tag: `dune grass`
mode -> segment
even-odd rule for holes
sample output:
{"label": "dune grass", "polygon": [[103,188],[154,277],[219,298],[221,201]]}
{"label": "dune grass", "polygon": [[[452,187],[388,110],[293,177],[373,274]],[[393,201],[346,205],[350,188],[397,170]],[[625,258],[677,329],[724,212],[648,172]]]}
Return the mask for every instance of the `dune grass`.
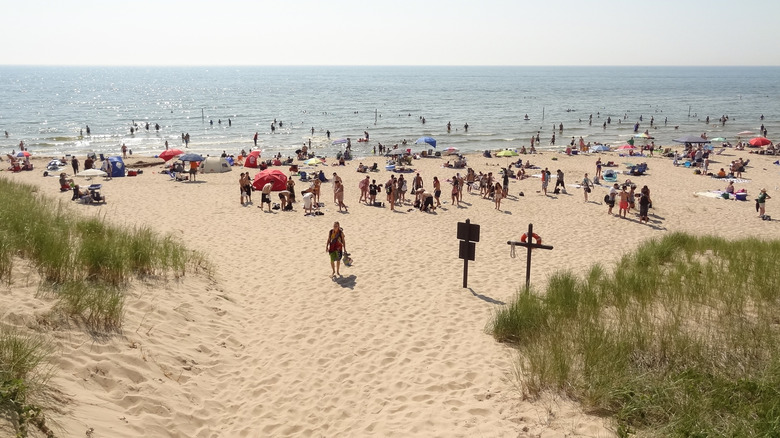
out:
{"label": "dune grass", "polygon": [[490,327],[497,341],[514,343],[521,353],[520,367],[524,389],[533,396],[547,390],[562,393],[581,402],[587,411],[613,417],[619,435],[638,433],[654,435],[707,436],[780,436],[780,268],[780,242],[749,239],[731,241],[715,237],[699,237],[678,233],[648,242],[622,258],[611,273],[596,264],[582,278],[565,271],[553,274],[544,293],[520,292],[515,300],[496,313]]}
{"label": "dune grass", "polygon": [[42,407],[49,389],[48,384],[51,375],[49,363],[51,348],[50,344],[42,337],[16,329],[3,326],[0,329],[0,413],[11,421],[17,433],[17,437],[27,437],[32,425],[47,437],[55,436],[47,425]]}
{"label": "dune grass", "polygon": [[0,282],[10,283],[15,259],[30,263],[38,272],[42,280],[42,288],[55,292],[61,302],[59,307],[71,316],[82,318],[91,330],[115,330],[121,328],[124,300],[122,291],[131,279],[140,276],[183,276],[188,271],[204,271],[210,274],[210,266],[203,255],[189,250],[169,236],[159,236],[146,226],[123,229],[111,225],[101,218],[85,218],[70,212],[64,206],[38,194],[35,187],[0,179],[0,271]]}

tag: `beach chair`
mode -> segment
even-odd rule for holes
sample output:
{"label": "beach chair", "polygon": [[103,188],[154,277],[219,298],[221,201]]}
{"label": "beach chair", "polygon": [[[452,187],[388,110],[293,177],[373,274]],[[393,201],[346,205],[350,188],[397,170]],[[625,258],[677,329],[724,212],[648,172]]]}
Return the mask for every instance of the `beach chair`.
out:
{"label": "beach chair", "polygon": [[309,181],[310,179],[306,171],[299,171],[300,181]]}
{"label": "beach chair", "polygon": [[369,171],[373,172],[377,172],[379,171],[378,166],[379,165],[375,162],[369,169]]}

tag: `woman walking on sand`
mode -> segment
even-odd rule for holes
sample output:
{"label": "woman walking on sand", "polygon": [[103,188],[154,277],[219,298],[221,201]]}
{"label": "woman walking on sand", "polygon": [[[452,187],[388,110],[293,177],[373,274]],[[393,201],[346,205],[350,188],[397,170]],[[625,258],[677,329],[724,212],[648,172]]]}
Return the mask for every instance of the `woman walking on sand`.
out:
{"label": "woman walking on sand", "polygon": [[501,201],[504,196],[504,193],[501,184],[498,182],[496,182],[494,188],[494,195],[495,209],[496,209],[501,212],[500,207]]}
{"label": "woman walking on sand", "polygon": [[451,191],[452,197],[452,205],[455,206],[459,207],[458,192],[459,194],[458,179],[455,175],[452,179],[452,193]]}
{"label": "woman walking on sand", "polygon": [[767,193],[766,188],[762,188],[757,198],[757,204],[759,208],[759,217],[766,220],[765,205],[766,199],[772,199]]}
{"label": "woman walking on sand", "polygon": [[343,203],[344,195],[344,187],[341,181],[339,180],[334,182],[334,192],[337,205],[338,203],[339,212],[341,212],[343,207],[345,212],[348,212],[348,207]]}
{"label": "woman walking on sand", "polygon": [[341,275],[339,271],[342,252],[346,252],[345,240],[343,230],[340,226],[339,222],[334,222],[333,227],[329,232],[328,239],[326,243],[326,250],[329,254],[332,271],[331,276],[334,278]]}
{"label": "woman walking on sand", "polygon": [[588,195],[591,191],[593,186],[589,178],[588,177],[588,173],[585,173],[582,182],[584,197],[585,202],[587,203],[588,201]]}

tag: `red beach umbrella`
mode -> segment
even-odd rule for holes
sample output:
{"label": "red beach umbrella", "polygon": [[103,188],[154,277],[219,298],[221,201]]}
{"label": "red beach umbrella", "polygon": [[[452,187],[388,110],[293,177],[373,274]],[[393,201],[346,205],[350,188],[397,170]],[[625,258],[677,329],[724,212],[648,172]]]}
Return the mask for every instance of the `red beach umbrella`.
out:
{"label": "red beach umbrella", "polygon": [[755,137],[749,141],[749,144],[753,146],[765,146],[771,143],[772,142],[768,139],[764,137]]}
{"label": "red beach umbrella", "polygon": [[253,182],[253,187],[257,190],[262,190],[266,183],[272,183],[272,191],[281,191],[286,190],[287,177],[281,170],[275,169],[266,169],[255,175]]}
{"label": "red beach umbrella", "polygon": [[635,149],[635,147],[631,145],[627,144],[626,144],[616,148],[619,150],[624,150]]}
{"label": "red beach umbrella", "polygon": [[176,156],[183,154],[182,150],[173,148],[175,149],[169,149],[162,152],[157,156],[165,161],[167,161],[171,159]]}

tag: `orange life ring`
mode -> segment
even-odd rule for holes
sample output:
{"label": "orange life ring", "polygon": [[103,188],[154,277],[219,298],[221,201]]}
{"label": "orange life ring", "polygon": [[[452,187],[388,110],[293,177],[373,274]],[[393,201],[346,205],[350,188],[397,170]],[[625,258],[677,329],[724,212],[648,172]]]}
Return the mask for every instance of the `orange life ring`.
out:
{"label": "orange life ring", "polygon": [[[542,241],[539,235],[535,233],[532,233],[532,239],[535,239],[537,245],[541,245]],[[524,233],[521,237],[521,241],[522,243],[526,243],[528,239],[528,237],[527,233]]]}

